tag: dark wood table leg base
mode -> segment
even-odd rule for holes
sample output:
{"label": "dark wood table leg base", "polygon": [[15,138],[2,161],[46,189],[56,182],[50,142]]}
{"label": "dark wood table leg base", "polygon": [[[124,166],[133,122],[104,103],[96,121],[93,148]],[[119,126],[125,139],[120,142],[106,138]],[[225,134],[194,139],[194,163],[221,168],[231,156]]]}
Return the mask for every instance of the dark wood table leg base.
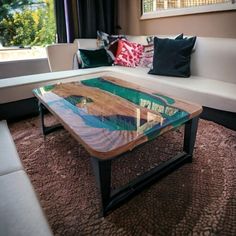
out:
{"label": "dark wood table leg base", "polygon": [[135,195],[158,180],[159,180],[168,174],[172,172],[187,162],[192,162],[192,156],[196,137],[198,122],[198,117],[196,117],[185,123],[185,129],[183,151],[177,155],[147,172],[133,180],[126,185],[111,191],[111,164],[112,160],[103,160],[93,157],[92,158],[92,163],[97,183],[101,194],[102,212],[102,216],[106,216],[109,212],[115,209]]}
{"label": "dark wood table leg base", "polygon": [[63,128],[64,127],[60,124],[58,124],[50,126],[45,126],[44,117],[46,112],[48,112],[47,108],[41,103],[39,102],[38,104],[39,108],[40,118],[41,122],[42,132],[44,136],[51,133],[55,131]]}

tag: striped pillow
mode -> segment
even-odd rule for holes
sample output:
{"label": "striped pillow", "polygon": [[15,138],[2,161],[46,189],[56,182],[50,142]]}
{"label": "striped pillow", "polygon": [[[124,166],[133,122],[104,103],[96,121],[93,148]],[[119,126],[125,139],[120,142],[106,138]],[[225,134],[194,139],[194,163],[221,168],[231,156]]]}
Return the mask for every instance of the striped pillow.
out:
{"label": "striped pillow", "polygon": [[143,67],[152,68],[153,64],[154,47],[154,45],[152,44],[148,45],[144,45],[143,48],[143,53],[140,60],[139,65],[141,67]]}

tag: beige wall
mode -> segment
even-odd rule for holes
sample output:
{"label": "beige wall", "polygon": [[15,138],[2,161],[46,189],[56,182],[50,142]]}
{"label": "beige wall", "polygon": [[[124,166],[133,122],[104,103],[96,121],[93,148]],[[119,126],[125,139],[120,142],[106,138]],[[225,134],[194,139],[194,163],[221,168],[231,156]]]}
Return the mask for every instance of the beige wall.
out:
{"label": "beige wall", "polygon": [[150,35],[154,34],[161,35],[169,35],[183,33],[187,35],[192,35],[210,37],[227,37],[236,38],[236,10],[232,11],[218,12],[202,14],[196,14],[181,16],[160,18],[144,20],[140,20],[141,10],[141,0],[119,0],[119,10],[118,21],[121,28],[120,33],[132,35]]}

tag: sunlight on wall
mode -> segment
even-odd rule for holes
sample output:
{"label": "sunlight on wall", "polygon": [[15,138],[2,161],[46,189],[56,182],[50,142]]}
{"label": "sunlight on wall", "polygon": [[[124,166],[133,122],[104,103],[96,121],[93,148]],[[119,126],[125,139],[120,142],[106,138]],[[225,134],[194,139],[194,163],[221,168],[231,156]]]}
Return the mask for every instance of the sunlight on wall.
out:
{"label": "sunlight on wall", "polygon": [[0,62],[3,61],[19,60],[36,59],[43,58],[47,58],[46,51],[44,47],[33,47],[30,49],[11,48],[0,47]]}

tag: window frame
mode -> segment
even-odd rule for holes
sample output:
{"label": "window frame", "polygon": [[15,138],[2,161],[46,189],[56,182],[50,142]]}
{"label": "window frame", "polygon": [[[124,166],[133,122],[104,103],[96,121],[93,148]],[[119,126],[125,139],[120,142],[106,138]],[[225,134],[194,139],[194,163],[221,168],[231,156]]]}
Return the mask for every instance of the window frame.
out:
{"label": "window frame", "polygon": [[150,12],[143,13],[143,0],[141,0],[141,15],[140,19],[143,20],[156,18],[169,17],[186,15],[197,14],[213,12],[226,11],[232,11],[236,10],[236,2],[235,0],[231,0],[231,3],[221,3],[209,5],[195,6],[196,7],[180,8],[171,9],[161,10],[157,10]]}

